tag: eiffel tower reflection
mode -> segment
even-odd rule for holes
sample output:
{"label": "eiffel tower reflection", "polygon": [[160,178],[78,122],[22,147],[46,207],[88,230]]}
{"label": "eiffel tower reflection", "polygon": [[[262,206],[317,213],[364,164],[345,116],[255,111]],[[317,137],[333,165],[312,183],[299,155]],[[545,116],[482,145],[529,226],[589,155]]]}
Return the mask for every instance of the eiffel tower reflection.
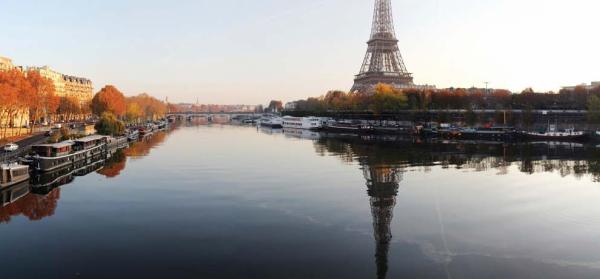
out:
{"label": "eiffel tower reflection", "polygon": [[368,190],[368,194],[370,198],[370,204],[373,221],[374,236],[376,243],[376,251],[375,255],[377,270],[377,278],[380,279],[386,278],[388,270],[388,257],[390,244],[392,239],[391,226],[394,208],[396,204],[396,198],[402,177],[402,172],[400,168],[383,165],[370,165],[366,163],[361,163]]}

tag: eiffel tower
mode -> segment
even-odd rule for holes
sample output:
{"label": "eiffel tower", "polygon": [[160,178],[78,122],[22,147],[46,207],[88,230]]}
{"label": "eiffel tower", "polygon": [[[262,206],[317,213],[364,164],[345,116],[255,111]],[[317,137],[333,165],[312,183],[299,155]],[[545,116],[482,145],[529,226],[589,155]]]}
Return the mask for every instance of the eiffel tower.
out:
{"label": "eiffel tower", "polygon": [[413,87],[413,79],[412,74],[408,72],[405,65],[398,46],[393,21],[391,0],[375,0],[375,8],[371,36],[368,42],[368,48],[361,68],[359,73],[356,77],[351,92],[366,92],[370,90],[379,83],[389,84],[397,88]]}
{"label": "eiffel tower", "polygon": [[376,243],[376,249],[375,256],[377,271],[377,279],[384,279],[387,277],[388,267],[388,257],[390,244],[392,239],[391,224],[393,217],[393,211],[396,204],[396,197],[398,192],[399,184],[402,179],[402,172],[396,168],[384,166],[375,166],[363,165],[363,174],[367,182],[368,191],[373,221],[374,236]]}

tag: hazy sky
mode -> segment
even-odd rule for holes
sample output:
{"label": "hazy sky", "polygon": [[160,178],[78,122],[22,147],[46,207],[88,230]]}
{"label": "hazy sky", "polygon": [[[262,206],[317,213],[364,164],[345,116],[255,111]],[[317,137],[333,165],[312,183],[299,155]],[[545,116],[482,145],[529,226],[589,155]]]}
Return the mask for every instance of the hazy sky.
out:
{"label": "hazy sky", "polygon": [[[9,56],[18,65],[49,65],[64,73],[84,76],[92,79],[97,90],[105,84],[114,84],[128,95],[144,92],[173,101],[230,104],[238,103],[257,104],[273,99],[291,100],[321,95],[330,89],[349,90],[364,56],[372,18],[373,0],[186,0],[171,1],[141,0],[38,1],[28,0],[0,0],[0,56]],[[600,80],[600,38],[599,34],[600,0],[393,0],[396,31],[407,67],[414,74],[416,83],[459,87],[482,86],[486,80],[494,87],[506,88],[517,91],[529,86],[542,90],[557,90],[560,86]]]}

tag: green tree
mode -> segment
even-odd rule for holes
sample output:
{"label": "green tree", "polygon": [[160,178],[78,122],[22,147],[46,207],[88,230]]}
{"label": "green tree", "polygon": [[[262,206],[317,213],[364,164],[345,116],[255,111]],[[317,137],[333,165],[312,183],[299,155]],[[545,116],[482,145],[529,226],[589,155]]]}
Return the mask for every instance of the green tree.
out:
{"label": "green tree", "polygon": [[588,122],[596,124],[600,123],[600,98],[596,95],[591,95],[588,99],[587,104],[588,112],[587,116],[588,120]]}
{"label": "green tree", "polygon": [[98,133],[102,135],[109,135],[114,136],[123,135],[125,132],[125,128],[123,122],[119,121],[115,115],[108,112],[102,114],[101,119],[96,123],[95,128]]}

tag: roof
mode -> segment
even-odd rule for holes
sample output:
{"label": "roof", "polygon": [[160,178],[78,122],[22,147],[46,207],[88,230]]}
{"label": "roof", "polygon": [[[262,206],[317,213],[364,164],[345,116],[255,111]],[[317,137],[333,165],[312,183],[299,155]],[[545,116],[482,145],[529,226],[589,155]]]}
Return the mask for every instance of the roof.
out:
{"label": "roof", "polygon": [[70,141],[65,141],[57,143],[51,144],[46,144],[34,145],[34,147],[45,147],[58,148],[56,149],[61,148],[69,146],[72,146],[74,142],[69,140]]}
{"label": "roof", "polygon": [[92,136],[88,136],[75,140],[75,142],[89,142],[99,140],[106,138],[106,136],[98,135],[90,135]]}

